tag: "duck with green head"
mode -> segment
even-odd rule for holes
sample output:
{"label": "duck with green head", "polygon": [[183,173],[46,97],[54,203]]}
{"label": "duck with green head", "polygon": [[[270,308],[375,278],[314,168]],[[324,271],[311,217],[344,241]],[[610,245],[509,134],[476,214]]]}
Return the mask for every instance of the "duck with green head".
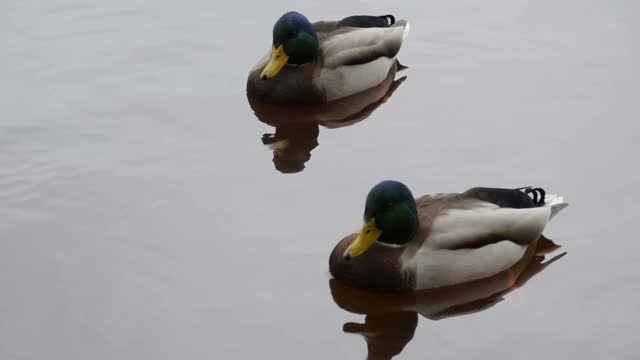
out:
{"label": "duck with green head", "polygon": [[559,196],[546,194],[543,189],[530,187],[511,189],[477,187],[460,193],[429,195],[416,199],[405,185],[396,181],[383,181],[372,188],[365,201],[364,223],[360,232],[346,237],[334,249],[329,260],[330,270],[335,278],[351,286],[377,291],[406,291],[436,288],[459,284],[489,277],[508,269],[520,261],[530,247],[535,246],[547,222],[568,204]]}
{"label": "duck with green head", "polygon": [[361,92],[382,82],[396,64],[396,56],[409,29],[408,23],[403,20],[396,22],[394,16],[353,16],[337,21],[321,21],[312,23],[302,14],[295,12],[287,12],[274,24],[271,50],[270,54],[261,60],[250,73],[247,84],[247,92],[249,96],[268,103],[293,104],[323,103],[339,99]]}
{"label": "duck with green head", "polygon": [[319,50],[319,43],[317,35],[311,23],[301,14],[294,12],[289,12],[281,17],[274,26],[273,31],[273,42],[270,60],[261,73],[261,79],[266,80],[275,76],[279,73],[286,64],[297,65],[309,64],[315,59]]}

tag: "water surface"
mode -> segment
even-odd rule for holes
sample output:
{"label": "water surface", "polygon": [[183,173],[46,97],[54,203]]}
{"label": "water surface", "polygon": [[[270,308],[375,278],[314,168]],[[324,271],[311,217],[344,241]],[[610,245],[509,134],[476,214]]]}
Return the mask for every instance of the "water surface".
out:
{"label": "water surface", "polygon": [[[358,228],[367,191],[381,179],[403,180],[416,194],[463,191],[473,186],[539,186],[564,195],[571,204],[545,231],[568,254],[485,310],[437,320],[411,314],[379,321],[385,324],[416,322],[413,335],[397,358],[459,359],[465,356],[505,359],[572,358],[636,358],[640,292],[639,248],[636,229],[640,176],[637,168],[638,140],[639,29],[637,2],[596,0],[456,2],[412,1],[400,3],[327,1],[319,3],[182,1],[6,1],[0,7],[0,326],[0,356],[4,359],[132,359],[231,358],[354,359],[368,356],[362,336],[350,334],[365,317],[336,305],[329,283],[327,257],[337,241]],[[333,130],[321,125],[303,170],[284,175],[275,168],[273,150],[263,144],[263,135],[278,131],[257,119],[244,94],[247,72],[269,48],[272,25],[279,15],[294,7],[316,21],[361,13],[390,14],[411,20],[412,30],[400,55],[407,78],[389,100],[360,122]]]}

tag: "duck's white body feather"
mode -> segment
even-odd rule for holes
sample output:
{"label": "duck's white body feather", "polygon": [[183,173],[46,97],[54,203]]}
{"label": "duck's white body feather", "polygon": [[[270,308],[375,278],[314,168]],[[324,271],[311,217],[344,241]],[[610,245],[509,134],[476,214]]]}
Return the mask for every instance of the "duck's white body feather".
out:
{"label": "duck's white body feather", "polygon": [[405,268],[415,271],[416,289],[434,288],[471,281],[488,277],[510,268],[523,258],[529,245],[538,239],[550,219],[568,204],[564,203],[562,198],[554,195],[547,195],[544,206],[524,209],[504,208],[481,200],[465,203],[466,206],[446,208],[435,217],[426,240],[415,253],[408,252],[403,255],[402,263]]}
{"label": "duck's white body feather", "polygon": [[331,101],[346,97],[364,91],[381,83],[386,77],[391,67],[395,63],[395,58],[390,58],[382,57],[365,64],[343,66],[333,69],[322,69],[319,77],[317,81],[318,86],[324,90],[327,101]]}
{"label": "duck's white body feather", "polygon": [[456,250],[438,249],[420,249],[416,254],[414,259],[405,264],[415,266],[416,290],[436,288],[467,282],[488,277],[498,273],[512,266],[523,257],[527,247],[505,240],[497,243],[485,246],[479,249],[460,249]]}
{"label": "duck's white body feather", "polygon": [[327,101],[339,99],[368,89],[382,82],[387,76],[396,59],[396,56],[409,29],[407,21],[401,20],[392,26],[385,28],[353,28],[341,29],[329,34],[318,34],[323,39],[320,49],[323,61],[316,84],[325,94]]}

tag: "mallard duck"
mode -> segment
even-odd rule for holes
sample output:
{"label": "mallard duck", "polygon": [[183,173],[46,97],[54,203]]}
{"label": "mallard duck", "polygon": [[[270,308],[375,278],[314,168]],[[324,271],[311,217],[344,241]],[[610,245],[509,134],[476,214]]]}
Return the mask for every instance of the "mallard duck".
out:
{"label": "mallard duck", "polygon": [[393,15],[377,16],[353,16],[337,21],[321,21],[312,23],[302,14],[295,12],[289,12],[281,16],[274,26],[271,53],[261,59],[250,73],[247,84],[247,94],[268,103],[293,104],[322,103],[343,98],[371,88],[383,81],[396,61],[396,56],[409,30],[409,24],[404,20],[395,21]]}
{"label": "mallard duck", "polygon": [[375,291],[394,292],[439,288],[468,282],[489,277],[508,269],[520,261],[530,247],[535,246],[549,220],[568,205],[560,196],[546,194],[543,189],[530,187],[511,189],[477,187],[461,193],[429,195],[415,199],[406,185],[396,181],[383,181],[372,188],[366,199],[363,225],[360,233],[347,236],[334,249],[329,260],[330,272],[335,278],[351,286]]}

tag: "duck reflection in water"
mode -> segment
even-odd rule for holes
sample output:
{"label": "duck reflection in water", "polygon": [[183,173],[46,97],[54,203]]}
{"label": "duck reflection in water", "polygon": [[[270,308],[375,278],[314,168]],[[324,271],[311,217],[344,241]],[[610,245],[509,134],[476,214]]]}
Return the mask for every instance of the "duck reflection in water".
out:
{"label": "duck reflection in water", "polygon": [[503,300],[506,294],[524,285],[533,277],[566,254],[562,253],[546,261],[545,255],[560,247],[542,236],[537,243],[535,250],[510,269],[489,278],[443,288],[402,294],[382,293],[375,293],[346,286],[337,280],[331,278],[329,285],[333,299],[340,308],[352,313],[366,315],[364,323],[345,322],[343,329],[345,333],[362,335],[367,343],[368,359],[390,359],[399,354],[414,336],[418,321],[418,314],[431,320],[436,320],[478,312],[492,307]]}
{"label": "duck reflection in water", "polygon": [[396,72],[407,68],[396,62],[383,82],[369,89],[354,95],[331,102],[317,105],[289,106],[282,106],[265,103],[248,96],[249,103],[257,118],[262,122],[275,127],[275,133],[262,135],[262,143],[273,151],[273,161],[276,169],[283,173],[296,173],[304,170],[306,162],[311,158],[311,151],[318,146],[319,126],[327,128],[337,128],[349,126],[368,118],[379,106],[386,102],[407,77],[395,78]]}

